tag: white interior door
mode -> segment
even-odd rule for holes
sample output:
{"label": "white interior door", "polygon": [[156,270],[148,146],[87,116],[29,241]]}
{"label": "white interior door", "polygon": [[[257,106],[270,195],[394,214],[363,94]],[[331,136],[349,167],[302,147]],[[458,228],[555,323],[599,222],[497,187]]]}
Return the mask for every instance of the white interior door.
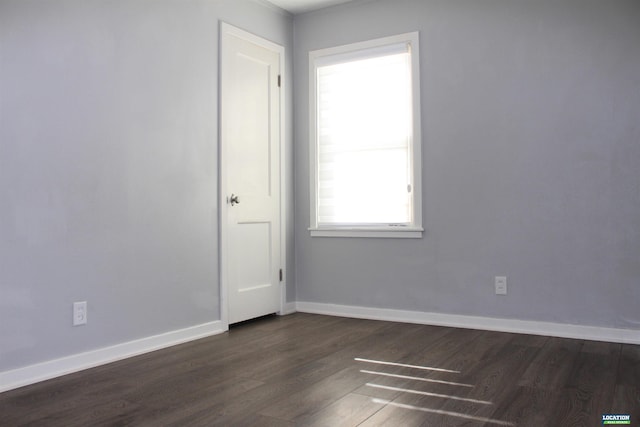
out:
{"label": "white interior door", "polygon": [[226,305],[227,323],[230,324],[280,311],[281,297],[281,187],[280,164],[281,159],[280,98],[280,85],[282,47],[223,23],[221,29],[221,168],[222,224],[221,237],[222,307],[224,320]]}

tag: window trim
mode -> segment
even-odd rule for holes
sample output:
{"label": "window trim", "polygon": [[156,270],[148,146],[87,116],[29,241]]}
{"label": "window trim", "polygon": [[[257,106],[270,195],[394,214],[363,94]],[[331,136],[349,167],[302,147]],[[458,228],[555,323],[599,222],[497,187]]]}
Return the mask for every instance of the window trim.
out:
{"label": "window trim", "polygon": [[[423,233],[422,220],[422,177],[420,87],[419,31],[407,33],[313,51],[309,51],[309,127],[310,137],[309,141],[310,173],[310,225],[309,229],[311,237],[362,237],[385,238],[422,238]],[[373,226],[369,224],[355,225],[318,225],[317,202],[318,181],[317,160],[318,143],[317,130],[317,68],[322,59],[331,56],[356,52],[360,50],[380,48],[399,43],[408,43],[411,49],[412,97],[412,129],[413,133],[410,148],[411,156],[412,213],[413,223],[406,225],[387,224],[378,226]]]}

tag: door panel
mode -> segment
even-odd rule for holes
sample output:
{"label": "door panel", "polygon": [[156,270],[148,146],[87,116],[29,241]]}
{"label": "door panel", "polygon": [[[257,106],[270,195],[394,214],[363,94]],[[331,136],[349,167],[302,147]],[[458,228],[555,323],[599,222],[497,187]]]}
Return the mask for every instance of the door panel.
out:
{"label": "door panel", "polygon": [[[221,73],[221,185],[225,203],[223,207],[222,274],[223,285],[227,291],[228,322],[233,323],[280,311],[281,288],[279,276],[280,260],[280,99],[278,77],[280,73],[280,51],[261,44],[259,39],[227,25],[222,26]],[[231,203],[231,195],[237,196],[238,203]]]}
{"label": "door panel", "polygon": [[[243,251],[243,256],[237,258],[238,264],[236,267],[238,272],[238,290],[242,293],[256,288],[263,287],[271,282],[271,265],[270,261],[272,257],[271,238],[270,224],[267,221],[263,223],[245,223],[237,229],[236,238],[232,243],[237,246],[233,252],[238,252]],[[245,263],[253,268],[242,268]]]}

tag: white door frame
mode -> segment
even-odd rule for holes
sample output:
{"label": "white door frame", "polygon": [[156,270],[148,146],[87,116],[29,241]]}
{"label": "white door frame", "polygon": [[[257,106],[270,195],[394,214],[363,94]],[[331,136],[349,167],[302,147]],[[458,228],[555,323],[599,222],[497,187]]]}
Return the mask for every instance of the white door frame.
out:
{"label": "white door frame", "polygon": [[228,192],[227,183],[226,148],[222,140],[222,128],[221,124],[222,112],[222,98],[221,94],[222,86],[222,33],[231,34],[271,50],[278,52],[280,65],[281,86],[279,91],[280,119],[280,139],[279,143],[280,161],[280,265],[283,272],[280,284],[280,309],[278,314],[284,314],[286,302],[286,253],[286,233],[287,229],[286,210],[287,203],[286,190],[286,168],[285,119],[285,48],[280,45],[231,25],[220,20],[218,64],[218,131],[219,151],[218,155],[219,185],[218,191],[219,201],[219,264],[220,302],[220,313],[223,329],[227,331],[229,327],[228,314],[228,290],[229,286],[228,273],[229,254],[227,250],[229,235],[227,224],[228,217],[227,198]]}

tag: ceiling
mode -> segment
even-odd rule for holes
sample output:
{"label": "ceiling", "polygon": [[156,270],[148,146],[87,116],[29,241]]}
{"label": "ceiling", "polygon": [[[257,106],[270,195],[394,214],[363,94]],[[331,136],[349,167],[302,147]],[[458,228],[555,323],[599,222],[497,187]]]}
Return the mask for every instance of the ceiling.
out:
{"label": "ceiling", "polygon": [[346,3],[352,0],[267,0],[271,3],[294,14],[298,14],[311,11],[338,4]]}

